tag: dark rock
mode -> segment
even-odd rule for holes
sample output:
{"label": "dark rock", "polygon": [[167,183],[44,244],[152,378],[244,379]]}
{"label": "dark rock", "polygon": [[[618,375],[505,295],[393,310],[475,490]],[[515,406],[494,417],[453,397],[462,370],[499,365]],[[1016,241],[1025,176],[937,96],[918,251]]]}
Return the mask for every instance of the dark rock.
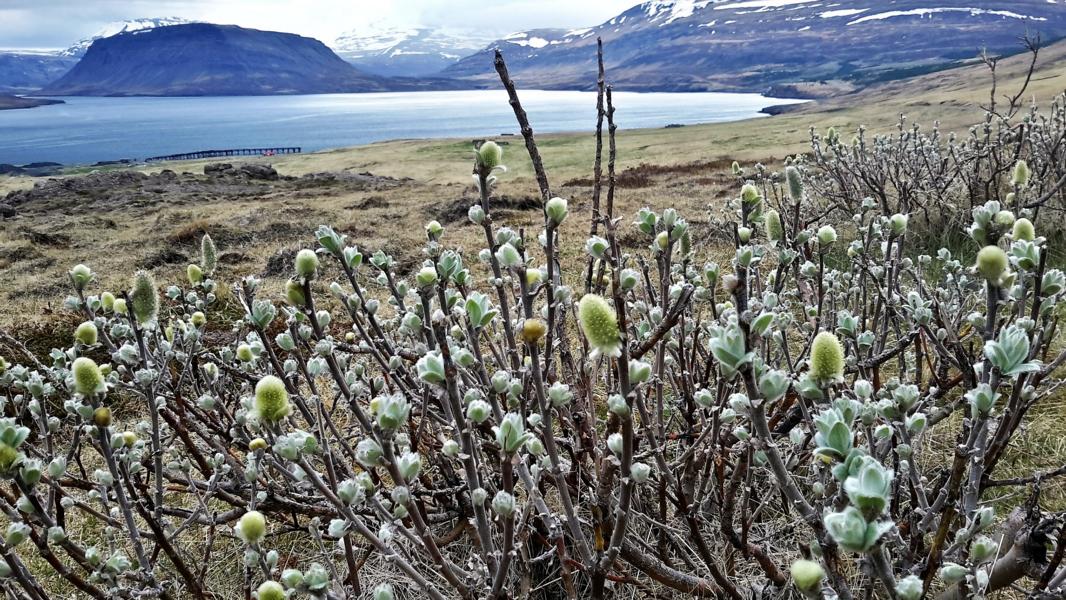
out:
{"label": "dark rock", "polygon": [[16,211],[12,205],[4,203],[0,203],[0,218],[5,219],[12,218],[16,216]]}
{"label": "dark rock", "polygon": [[278,180],[278,173],[274,168],[268,165],[260,165],[251,164],[247,165],[241,165],[237,170],[252,179],[274,181]]}
{"label": "dark rock", "polygon": [[139,268],[151,269],[167,265],[183,264],[187,263],[189,259],[187,255],[170,246],[167,246],[143,258],[138,265]]}
{"label": "dark rock", "polygon": [[71,241],[70,237],[62,233],[54,233],[39,231],[29,228],[25,228],[22,232],[24,237],[35,245],[39,246],[60,247],[69,245]]}
{"label": "dark rock", "polygon": [[796,111],[804,106],[801,104],[789,104],[785,105],[774,105],[762,108],[759,112],[766,115],[775,116]]}
{"label": "dark rock", "polygon": [[204,175],[216,175],[233,169],[233,165],[230,163],[211,163],[204,166]]}

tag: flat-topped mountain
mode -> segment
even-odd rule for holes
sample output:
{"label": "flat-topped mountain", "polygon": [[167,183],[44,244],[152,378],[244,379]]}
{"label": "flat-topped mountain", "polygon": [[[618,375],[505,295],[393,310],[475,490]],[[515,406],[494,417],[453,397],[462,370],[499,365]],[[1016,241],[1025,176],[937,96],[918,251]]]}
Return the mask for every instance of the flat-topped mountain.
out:
{"label": "flat-topped mountain", "polygon": [[42,95],[128,96],[181,96],[289,94],[376,91],[387,89],[385,79],[359,71],[317,40],[293,34],[202,23],[191,23],[124,32],[93,41],[83,57],[68,73],[42,89]]}
{"label": "flat-topped mountain", "polygon": [[1066,3],[1049,0],[727,0],[651,0],[631,8],[596,27],[566,31],[542,30],[514,33],[446,69],[442,74],[491,85],[495,78],[490,55],[496,46],[504,51],[511,72],[519,86],[558,89],[589,89],[595,85],[595,38],[604,38],[608,73],[617,88],[632,90],[679,90],[763,91],[775,85],[840,80],[861,85],[945,68],[973,58],[983,47],[998,53],[1019,51],[1019,38],[1027,33],[1040,33],[1046,41],[1066,37]]}

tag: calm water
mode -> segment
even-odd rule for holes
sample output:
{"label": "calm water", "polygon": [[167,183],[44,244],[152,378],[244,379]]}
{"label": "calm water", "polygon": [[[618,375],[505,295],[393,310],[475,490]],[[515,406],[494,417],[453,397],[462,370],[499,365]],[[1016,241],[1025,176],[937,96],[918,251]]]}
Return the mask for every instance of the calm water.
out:
{"label": "calm water", "polygon": [[[0,112],[0,163],[22,164],[41,161],[75,164],[226,148],[300,146],[305,152],[401,138],[461,137],[518,132],[504,91],[455,91],[251,97],[167,98],[64,98],[66,104]],[[711,93],[619,93],[614,94],[619,128],[661,127],[672,123],[689,124],[743,119],[758,116],[762,107],[790,102],[751,94]],[[523,91],[521,97],[536,132],[587,131],[595,128],[595,92]]]}

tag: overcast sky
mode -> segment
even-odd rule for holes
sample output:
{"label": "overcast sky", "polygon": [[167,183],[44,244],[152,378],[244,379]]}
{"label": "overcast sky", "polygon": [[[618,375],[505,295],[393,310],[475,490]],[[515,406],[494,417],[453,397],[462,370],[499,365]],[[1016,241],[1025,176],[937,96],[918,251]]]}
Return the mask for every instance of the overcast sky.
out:
{"label": "overcast sky", "polygon": [[642,0],[169,0],[0,0],[0,48],[63,48],[77,40],[91,36],[111,22],[146,17],[176,17],[296,33],[317,38],[328,43],[344,32],[371,23],[383,22],[399,26],[438,26],[453,31],[477,31],[493,38],[509,32],[540,27],[581,27],[598,24]]}

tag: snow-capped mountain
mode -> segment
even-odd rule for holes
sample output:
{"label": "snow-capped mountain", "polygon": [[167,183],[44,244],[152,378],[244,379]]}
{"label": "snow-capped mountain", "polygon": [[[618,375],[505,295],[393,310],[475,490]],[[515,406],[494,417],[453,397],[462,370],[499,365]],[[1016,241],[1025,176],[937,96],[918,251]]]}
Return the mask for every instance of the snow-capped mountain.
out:
{"label": "snow-capped mountain", "polygon": [[485,47],[491,40],[426,28],[400,28],[377,25],[370,25],[344,34],[337,38],[331,47],[343,58],[364,71],[387,76],[422,76],[436,74],[460,59]]}
{"label": "snow-capped mountain", "polygon": [[78,58],[83,56],[94,41],[121,33],[151,29],[165,26],[192,23],[193,21],[177,17],[160,17],[156,18],[144,18],[110,23],[92,36],[80,40],[58,54]]}
{"label": "snow-capped mountain", "polygon": [[79,62],[67,74],[44,87],[42,95],[109,96],[215,96],[361,92],[397,89],[398,84],[361,72],[338,56],[318,40],[289,33],[266,31],[205,23],[189,23],[124,32],[95,41]]}
{"label": "snow-capped mountain", "polygon": [[512,76],[525,87],[589,89],[595,85],[596,37],[603,37],[611,80],[622,90],[717,90],[762,91],[775,86],[837,80],[859,85],[939,69],[973,58],[982,47],[994,52],[1020,51],[1019,36],[1039,32],[1046,42],[1066,37],[1066,0],[651,0],[635,6],[597,26],[567,31],[539,30],[516,33],[499,40],[445,70],[442,75],[488,84],[495,81],[490,52],[497,47],[505,53]]}

